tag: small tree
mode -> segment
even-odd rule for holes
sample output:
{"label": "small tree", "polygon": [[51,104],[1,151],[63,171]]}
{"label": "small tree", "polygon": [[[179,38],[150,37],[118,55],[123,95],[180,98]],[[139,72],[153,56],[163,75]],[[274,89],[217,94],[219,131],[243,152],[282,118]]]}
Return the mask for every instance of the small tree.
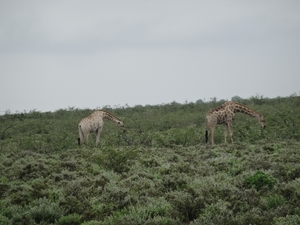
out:
{"label": "small tree", "polygon": [[264,103],[264,99],[263,95],[256,94],[256,96],[252,96],[251,99],[252,102],[257,105],[262,105]]}
{"label": "small tree", "polygon": [[202,99],[200,99],[196,101],[196,104],[203,104],[204,103]]}
{"label": "small tree", "polygon": [[236,95],[237,96],[233,96],[231,99],[231,101],[238,102],[238,103],[242,103],[243,101],[244,100],[240,97]]}
{"label": "small tree", "polygon": [[215,106],[217,102],[217,98],[215,97],[211,97],[213,98],[209,98],[211,99],[211,103]]}
{"label": "small tree", "polygon": [[223,104],[227,101],[224,99],[222,99],[218,101],[218,103]]}

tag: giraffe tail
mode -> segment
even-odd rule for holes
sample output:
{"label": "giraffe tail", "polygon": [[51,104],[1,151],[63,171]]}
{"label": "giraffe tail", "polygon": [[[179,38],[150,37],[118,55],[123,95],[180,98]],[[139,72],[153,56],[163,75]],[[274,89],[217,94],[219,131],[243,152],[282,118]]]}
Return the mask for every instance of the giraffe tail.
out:
{"label": "giraffe tail", "polygon": [[208,143],[208,131],[206,130],[205,134],[206,144]]}

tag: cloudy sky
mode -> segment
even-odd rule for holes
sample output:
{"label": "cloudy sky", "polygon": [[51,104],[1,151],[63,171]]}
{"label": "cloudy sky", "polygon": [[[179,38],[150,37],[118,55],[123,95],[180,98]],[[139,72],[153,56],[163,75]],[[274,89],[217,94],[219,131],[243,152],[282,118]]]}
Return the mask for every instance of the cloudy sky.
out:
{"label": "cloudy sky", "polygon": [[300,94],[300,0],[246,1],[157,0],[146,1],[140,0],[80,0],[54,0],[48,1],[28,0],[0,1],[0,114],[10,109],[12,113],[32,110],[43,111],[53,111],[67,107],[90,108],[102,107],[108,105],[113,106],[157,104],[169,103],[175,101],[180,103],[193,102],[199,99],[208,100],[213,97],[230,100],[233,95],[248,98],[257,94],[271,98],[279,96],[285,97],[295,93]]}

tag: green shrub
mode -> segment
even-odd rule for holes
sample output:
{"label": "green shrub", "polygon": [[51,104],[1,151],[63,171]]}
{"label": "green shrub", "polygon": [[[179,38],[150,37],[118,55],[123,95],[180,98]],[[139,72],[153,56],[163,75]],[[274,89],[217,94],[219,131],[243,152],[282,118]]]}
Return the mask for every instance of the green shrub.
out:
{"label": "green shrub", "polygon": [[110,170],[112,170],[118,173],[127,172],[129,171],[129,167],[132,160],[136,159],[138,155],[138,150],[136,149],[118,149],[111,147],[104,147],[106,148],[102,148],[102,154],[95,157],[95,162],[97,163],[104,168]]}
{"label": "green shrub", "polygon": [[197,133],[195,128],[189,127],[187,128],[173,128],[169,129],[166,131],[158,133],[155,137],[153,141],[157,147],[171,147],[174,145],[188,146],[197,144],[200,142],[199,138],[199,134]]}
{"label": "green shrub", "polygon": [[300,223],[300,216],[298,215],[287,215],[286,217],[274,218],[274,225],[299,225]]}
{"label": "green shrub", "polygon": [[5,201],[0,201],[0,216],[4,217],[2,219],[2,220],[7,221],[8,218],[12,223],[13,224],[17,224],[17,222],[23,221],[24,209],[22,206],[18,205],[14,205],[10,203],[10,202],[6,200],[7,201],[3,200]]}
{"label": "green shrub", "polygon": [[71,214],[64,216],[60,217],[56,224],[59,225],[80,225],[81,223],[82,217],[80,215],[76,214]]}
{"label": "green shrub", "polygon": [[31,207],[29,211],[29,218],[32,219],[37,223],[45,222],[49,223],[53,223],[57,220],[63,215],[63,211],[62,210],[58,205],[57,203],[50,202],[49,200],[45,199],[39,199],[35,201],[35,206]]}
{"label": "green shrub", "polygon": [[153,218],[148,220],[143,223],[145,225],[181,225],[180,221],[179,221],[175,219],[165,217],[157,216]]}
{"label": "green shrub", "polygon": [[94,220],[90,220],[92,221],[87,221],[81,224],[82,225],[102,225],[102,222]]}
{"label": "green shrub", "polygon": [[132,206],[127,208],[128,209],[123,209],[105,218],[104,221],[94,224],[101,225],[119,224],[126,225],[142,224],[155,225],[177,225],[181,224],[178,219],[172,218],[175,213],[173,208],[165,199],[160,198],[158,199],[148,199],[149,202],[145,205]]}
{"label": "green shrub", "polygon": [[192,223],[190,224],[192,225],[209,224],[213,225],[218,224],[230,224],[230,222],[229,222],[233,216],[233,212],[230,209],[231,204],[222,200],[220,200],[216,203],[214,203],[208,206],[204,209],[202,213],[200,213],[199,218]]}
{"label": "green shrub", "polygon": [[272,189],[276,182],[274,178],[267,174],[261,171],[257,171],[255,174],[247,178],[246,177],[246,181],[249,189],[253,187],[258,191],[262,189],[263,187],[267,187],[270,191]]}
{"label": "green shrub", "polygon": [[263,198],[262,201],[263,201],[263,205],[269,210],[269,209],[273,209],[283,205],[287,202],[286,201],[284,197],[280,195],[274,194],[276,195],[271,195]]}
{"label": "green shrub", "polygon": [[3,225],[12,225],[13,224],[11,220],[10,221],[7,217],[0,215],[0,224]]}
{"label": "green shrub", "polygon": [[106,202],[108,206],[109,205],[113,206],[113,210],[119,210],[124,208],[130,205],[135,203],[136,200],[134,199],[130,193],[130,191],[128,188],[120,187],[121,186],[116,184],[112,182],[105,186],[105,187],[102,193],[102,195],[100,199],[102,203],[105,203],[103,205],[106,209]]}
{"label": "green shrub", "polygon": [[175,191],[167,194],[167,199],[172,205],[176,210],[178,214],[177,217],[179,217],[182,221],[186,222],[191,221],[197,218],[200,212],[204,207],[204,202],[202,197],[195,197],[191,194],[183,191]]}

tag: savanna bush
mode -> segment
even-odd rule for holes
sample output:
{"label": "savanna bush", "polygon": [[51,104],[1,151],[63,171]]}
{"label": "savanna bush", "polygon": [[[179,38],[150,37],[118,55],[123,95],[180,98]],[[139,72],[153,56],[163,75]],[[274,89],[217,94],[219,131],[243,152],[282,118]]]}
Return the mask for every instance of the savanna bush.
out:
{"label": "savanna bush", "polygon": [[[289,201],[289,203],[295,206],[296,206],[300,205],[300,178],[298,178],[296,179],[291,181],[287,183],[282,183],[279,185],[277,185],[277,188],[278,194],[282,196]],[[300,210],[298,207],[298,214],[300,214]]]}
{"label": "savanna bush", "polygon": [[276,182],[276,181],[274,178],[267,174],[261,171],[257,171],[256,173],[251,176],[246,178],[246,183],[247,181],[248,188],[254,187],[257,191],[261,190],[263,187],[267,187],[270,191],[273,188]]}
{"label": "savanna bush", "polygon": [[171,205],[167,201],[162,198],[157,199],[153,199],[149,198],[146,204],[144,205],[131,206],[125,209],[115,212],[111,215],[107,217],[102,221],[84,224],[85,225],[107,225],[114,224],[133,225],[137,224],[138,225],[142,224],[155,225],[177,225],[181,224],[179,220],[174,218],[176,213]]}
{"label": "savanna bush", "polygon": [[194,196],[190,193],[185,191],[173,191],[171,192],[170,192],[166,195],[166,199],[170,202],[172,206],[176,209],[177,213],[176,217],[180,218],[180,220],[186,222],[191,221],[197,218],[200,212],[204,207],[204,201],[203,197],[198,196]]}
{"label": "savanna bush", "polygon": [[268,210],[277,208],[278,207],[282,206],[287,203],[286,202],[286,201],[284,197],[280,195],[276,194],[274,195],[272,195],[265,197],[262,198],[262,207]]}
{"label": "savanna bush", "polygon": [[118,149],[111,147],[105,147],[101,149],[101,154],[99,154],[94,158],[95,162],[99,164],[102,167],[109,170],[112,170],[118,173],[127,172],[129,171],[130,165],[138,156],[138,149],[134,148],[122,148]]}
{"label": "savanna bush", "polygon": [[285,217],[274,218],[274,225],[299,225],[300,223],[300,216],[298,215],[288,215]]}
{"label": "savanna bush", "polygon": [[174,145],[189,146],[198,144],[200,142],[199,138],[199,134],[197,132],[195,128],[172,128],[168,130],[163,132],[158,133],[155,137],[153,141],[154,142],[156,147],[171,147]]}
{"label": "savanna bush", "polygon": [[109,183],[104,189],[101,196],[100,201],[102,203],[112,204],[112,205],[115,211],[117,209],[119,210],[124,208],[128,206],[136,203],[136,199],[133,197],[128,188],[120,187],[114,183]]}
{"label": "savanna bush", "polygon": [[[123,133],[111,122],[106,122],[101,137],[101,147],[95,147],[95,135],[92,135],[89,146],[77,147],[77,126],[79,121],[93,111],[71,108],[45,113],[33,112],[0,116],[0,221],[4,224],[83,224],[87,225],[114,224],[228,224],[297,224],[300,215],[299,154],[299,109],[300,97],[290,98],[242,100],[249,106],[266,116],[268,128],[262,131],[254,118],[241,115],[237,116],[233,128],[235,139],[235,144],[204,145],[205,115],[210,108],[218,107],[222,101],[181,104],[175,103],[154,106],[118,107],[110,107],[106,109],[125,121],[127,132]],[[224,142],[224,130],[221,126],[217,128],[215,140],[219,143]]]}
{"label": "savanna bush", "polygon": [[0,216],[0,224],[3,225],[12,225],[12,221],[6,217],[1,215]]}
{"label": "savanna bush", "polygon": [[82,221],[82,216],[79,215],[74,213],[75,214],[69,214],[65,216],[60,217],[56,223],[56,225],[80,225]]}
{"label": "savanna bush", "polygon": [[231,204],[228,202],[222,200],[218,200],[218,202],[212,204],[205,207],[205,209],[200,213],[198,218],[190,224],[193,225],[201,225],[203,224],[207,225],[224,224],[231,224],[230,222],[233,216],[233,213],[231,209]]}
{"label": "savanna bush", "polygon": [[29,219],[31,219],[35,221],[35,222],[39,224],[40,223],[45,222],[50,224],[53,223],[60,218],[63,214],[64,213],[57,203],[51,202],[49,200],[45,199],[39,199],[35,201],[29,211]]}

